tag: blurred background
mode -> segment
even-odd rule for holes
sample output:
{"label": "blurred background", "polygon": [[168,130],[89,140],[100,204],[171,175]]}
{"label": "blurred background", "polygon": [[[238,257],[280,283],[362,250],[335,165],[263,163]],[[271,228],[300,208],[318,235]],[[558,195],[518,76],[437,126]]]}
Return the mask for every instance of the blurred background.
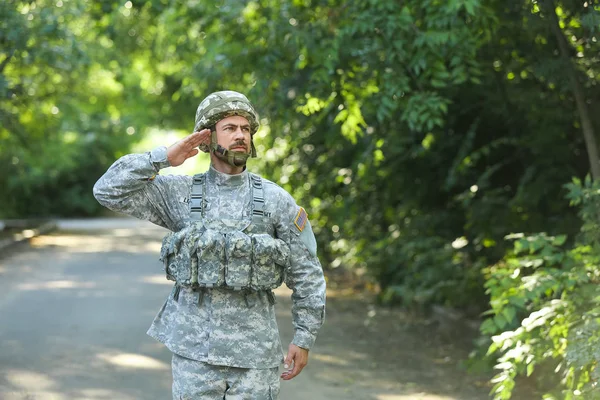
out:
{"label": "blurred background", "polygon": [[[155,1],[5,0],[0,3],[0,219],[97,217],[105,212],[92,196],[92,185],[119,156],[172,143],[192,131],[197,104],[212,91],[230,89],[245,93],[261,115],[261,128],[255,138],[259,156],[248,167],[286,188],[309,213],[319,244],[321,261],[328,275],[360,282],[356,290],[373,292],[381,304],[426,311],[440,305],[481,322],[480,337],[474,347],[473,364],[496,365],[493,394],[508,399],[518,377],[538,374],[542,393],[595,398],[600,344],[598,319],[600,315],[599,258],[600,169],[596,132],[600,127],[600,40],[600,7],[596,1],[412,0],[221,0]],[[178,169],[161,173],[194,173],[206,170],[209,158],[202,154]]]}

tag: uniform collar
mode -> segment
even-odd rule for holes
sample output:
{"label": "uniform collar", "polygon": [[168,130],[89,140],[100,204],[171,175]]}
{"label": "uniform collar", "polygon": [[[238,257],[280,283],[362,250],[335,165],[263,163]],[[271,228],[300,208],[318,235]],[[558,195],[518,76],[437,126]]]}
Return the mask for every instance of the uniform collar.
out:
{"label": "uniform collar", "polygon": [[243,172],[238,174],[232,175],[221,172],[213,168],[212,164],[207,173],[209,181],[219,186],[227,186],[231,187],[240,186],[244,184],[248,179],[248,173],[246,168]]}

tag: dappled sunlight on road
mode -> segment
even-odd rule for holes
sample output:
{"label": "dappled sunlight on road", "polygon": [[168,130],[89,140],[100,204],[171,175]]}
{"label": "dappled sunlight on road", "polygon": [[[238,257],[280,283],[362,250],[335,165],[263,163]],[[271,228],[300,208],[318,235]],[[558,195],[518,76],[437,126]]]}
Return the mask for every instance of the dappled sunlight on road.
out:
{"label": "dappled sunlight on road", "polygon": [[140,281],[146,283],[151,284],[162,285],[173,286],[174,282],[167,279],[166,280],[166,276],[163,274],[157,274],[155,275],[145,276],[140,279]]}
{"label": "dappled sunlight on road", "polygon": [[[0,338],[0,400],[136,400],[142,398],[168,398],[171,386],[170,354],[163,345],[144,335],[148,326],[169,294],[173,282],[167,280],[163,272],[164,267],[158,259],[162,232],[149,229],[120,228],[84,234],[72,232],[45,235],[35,238],[30,249],[3,260],[0,277]],[[368,299],[357,295],[354,287],[345,284],[328,287],[328,306],[326,322],[311,353],[309,366],[298,379],[282,384],[282,399],[296,400],[306,398],[341,400],[471,400],[483,398],[467,387],[472,384],[456,369],[461,356],[438,343],[427,322],[405,311],[378,307]],[[285,349],[293,336],[290,296],[293,292],[284,285],[275,291],[277,299],[276,312]],[[147,393],[162,393],[156,397]]]}
{"label": "dappled sunlight on road", "polygon": [[55,389],[58,383],[47,375],[31,371],[15,369],[10,369],[5,372],[5,379],[14,387],[18,389],[27,389],[36,388],[39,390]]}
{"label": "dappled sunlight on road", "polygon": [[[458,363],[462,356],[438,341],[434,330],[420,317],[401,309],[391,309],[378,307],[373,303],[356,296],[348,296],[342,292],[339,297],[328,294],[328,308],[324,326],[309,357],[309,365],[305,373],[320,389],[322,398],[374,400],[471,400],[487,398],[487,388],[475,385],[475,379],[466,377]],[[291,331],[289,289],[283,288],[276,290],[278,296],[277,317],[284,334],[284,349],[286,344],[286,337],[292,338]],[[303,390],[303,386],[292,383],[285,391],[290,394]]]}
{"label": "dappled sunlight on road", "polygon": [[[28,264],[22,264],[24,265],[20,265],[19,268],[21,272],[30,273],[36,270],[35,268]],[[0,274],[3,273],[7,273],[14,272],[9,269],[3,268],[5,267],[0,267]]]}
{"label": "dappled sunlight on road", "polygon": [[[123,251],[131,253],[159,254],[162,243],[154,238],[146,238],[137,231],[126,229],[116,229],[105,234],[94,236],[72,235],[49,235],[33,238],[30,244],[34,247],[41,247],[56,246],[69,248],[69,252],[84,253],[91,253],[117,251]],[[121,240],[126,237],[129,240]],[[116,231],[119,235],[114,234]]]}
{"label": "dappled sunlight on road", "polygon": [[[87,281],[79,281],[73,278],[61,280],[42,280],[24,283],[19,283],[14,286],[17,290],[27,292],[39,292],[43,291],[54,292],[64,292],[63,295],[70,296],[74,299],[112,297],[119,296],[125,294],[131,298],[143,296],[145,291],[143,284],[172,286],[173,283],[161,275],[147,276],[139,279],[141,284],[132,286],[120,281],[120,277],[115,274],[105,274],[106,281],[98,283]],[[109,284],[105,284],[107,280]]]}
{"label": "dappled sunlight on road", "polygon": [[118,354],[97,354],[98,358],[106,362],[119,367],[132,368],[138,369],[161,370],[170,371],[170,366],[160,361],[150,357],[138,354],[126,353],[122,353]]}
{"label": "dappled sunlight on road", "polygon": [[[47,353],[37,360],[34,366],[7,367],[6,360],[2,363],[5,368],[0,368],[0,400],[136,400],[144,398],[144,387],[134,383],[117,384],[116,388],[114,383],[122,380],[126,382],[139,380],[141,376],[150,381],[155,388],[162,387],[164,392],[168,393],[170,389],[170,365],[166,362],[150,356],[136,353],[130,353],[108,348],[91,348],[88,353],[78,348],[49,357]],[[54,348],[57,352],[57,346],[49,345],[45,347]],[[62,338],[67,345],[71,340]],[[69,347],[59,346],[65,349]]]}
{"label": "dappled sunlight on road", "polygon": [[312,354],[311,358],[319,361],[333,365],[341,366],[345,366],[349,365],[349,361],[340,357],[335,357],[330,355],[315,353],[317,354]]}
{"label": "dappled sunlight on road", "polygon": [[15,391],[3,393],[2,400],[113,400],[117,399],[122,400],[139,400],[139,397],[135,396],[131,396],[119,391],[100,388],[85,388],[87,389],[75,390],[70,390],[65,393],[57,391],[40,390],[36,389],[31,390]]}
{"label": "dappled sunlight on road", "polygon": [[343,354],[343,358],[341,355],[334,355],[323,353],[315,353],[311,355],[311,359],[317,360],[324,363],[341,366],[343,365],[347,366],[353,364],[361,363],[367,359],[367,355],[363,353],[359,353],[348,348]]}
{"label": "dappled sunlight on road", "polygon": [[53,391],[30,391],[24,392],[14,392],[2,393],[3,395],[2,400],[65,400],[74,400],[73,398],[62,393]]}
{"label": "dappled sunlight on road", "polygon": [[100,388],[90,388],[88,389],[84,389],[74,392],[74,396],[69,399],[80,400],[112,400],[116,399],[123,400],[138,400],[140,397],[127,395],[124,393],[113,390]]}
{"label": "dappled sunlight on road", "polygon": [[141,233],[139,229],[126,229],[122,228],[120,229],[113,229],[110,234],[114,237],[119,237],[132,238],[140,235],[140,233]]}
{"label": "dappled sunlight on road", "polygon": [[90,282],[78,282],[70,280],[56,280],[58,281],[53,281],[33,283],[24,283],[17,286],[20,290],[41,290],[48,289],[46,290],[63,289],[71,289],[90,288],[94,288],[97,284]]}
{"label": "dappled sunlight on road", "polygon": [[172,284],[163,274],[163,266],[158,259],[163,232],[156,229],[125,229],[120,226],[116,229],[85,232],[57,232],[33,238],[31,245],[1,260],[0,289],[0,400],[136,400],[144,398],[166,398],[171,391],[170,354],[164,346],[145,335],[148,326],[158,311]]}

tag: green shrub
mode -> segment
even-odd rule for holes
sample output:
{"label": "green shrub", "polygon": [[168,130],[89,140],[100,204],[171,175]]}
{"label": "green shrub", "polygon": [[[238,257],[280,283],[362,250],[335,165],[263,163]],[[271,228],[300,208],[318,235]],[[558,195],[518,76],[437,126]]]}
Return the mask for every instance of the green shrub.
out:
{"label": "green shrub", "polygon": [[513,250],[501,261],[484,270],[486,280],[485,287],[490,297],[491,310],[486,313],[489,317],[481,324],[481,333],[492,338],[487,355],[498,357],[495,367],[499,371],[492,380],[494,400],[511,399],[517,376],[531,376],[534,372],[545,399],[569,399],[573,398],[600,399],[600,389],[597,384],[600,379],[600,371],[597,367],[600,356],[600,333],[598,329],[600,318],[600,270],[598,266],[600,259],[599,237],[600,227],[600,185],[588,178],[583,182],[575,178],[572,183],[565,185],[571,204],[580,208],[579,214],[583,221],[581,234],[570,242],[565,235],[549,236],[543,233],[527,236],[520,234],[508,235],[507,240],[514,240]]}

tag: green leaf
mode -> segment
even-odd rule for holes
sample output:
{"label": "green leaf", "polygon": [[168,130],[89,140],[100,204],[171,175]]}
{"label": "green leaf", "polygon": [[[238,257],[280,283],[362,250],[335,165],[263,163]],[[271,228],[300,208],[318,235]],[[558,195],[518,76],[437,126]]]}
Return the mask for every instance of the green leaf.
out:
{"label": "green leaf", "polygon": [[526,376],[532,376],[530,375],[534,372],[535,366],[535,365],[532,361],[531,363],[527,364],[526,372]]}
{"label": "green leaf", "polygon": [[552,240],[552,244],[555,246],[561,246],[566,242],[567,236],[565,235],[558,235]]}
{"label": "green leaf", "polygon": [[505,317],[507,322],[509,323],[514,322],[516,314],[516,310],[512,307],[505,307],[502,311],[502,315]]}
{"label": "green leaf", "polygon": [[503,329],[507,326],[507,321],[505,317],[503,315],[499,314],[492,319],[497,327],[502,330]]}

